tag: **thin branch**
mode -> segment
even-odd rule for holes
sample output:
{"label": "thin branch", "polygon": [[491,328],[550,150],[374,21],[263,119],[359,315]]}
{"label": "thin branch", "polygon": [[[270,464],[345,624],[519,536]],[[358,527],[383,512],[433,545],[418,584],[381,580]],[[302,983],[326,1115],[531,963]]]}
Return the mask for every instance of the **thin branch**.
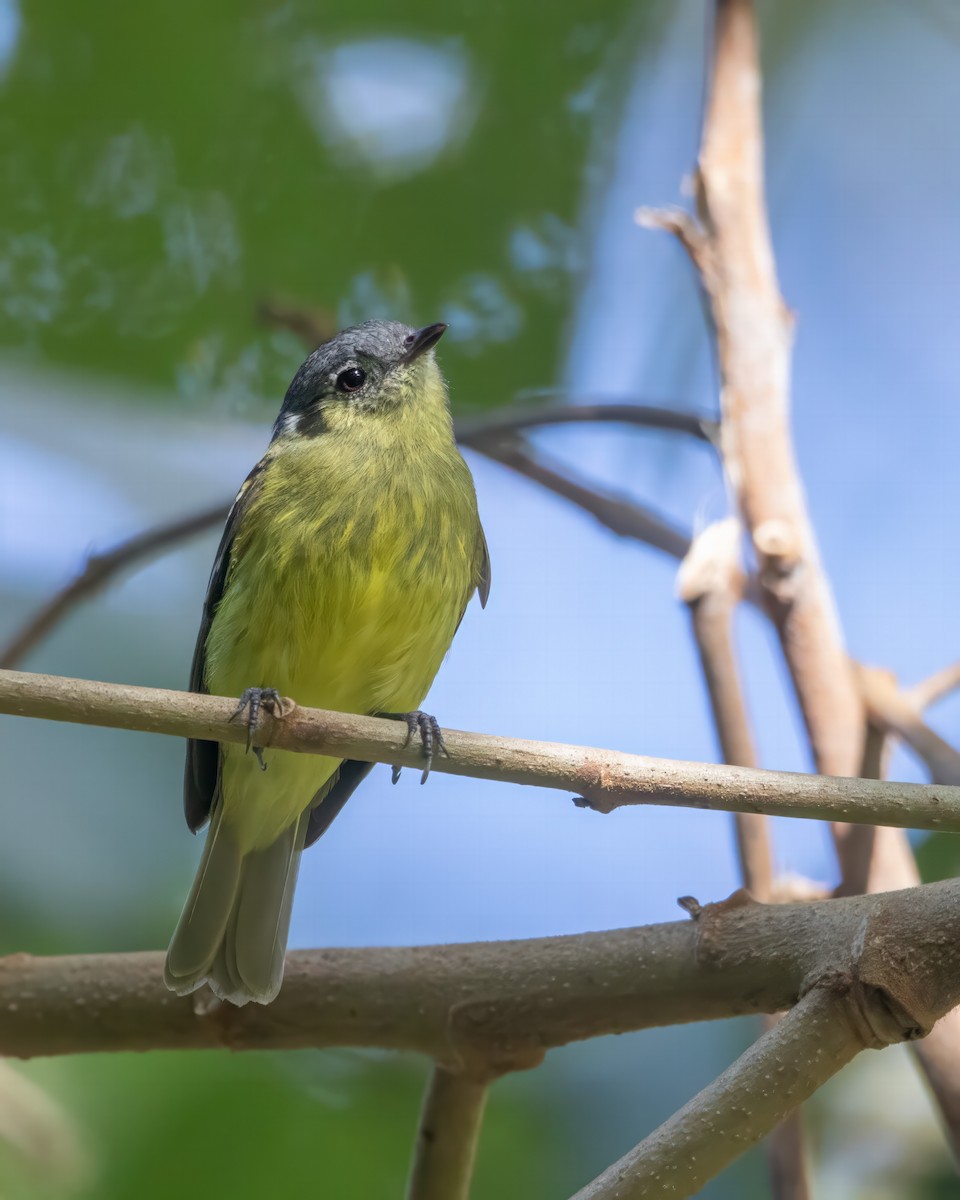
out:
{"label": "thin branch", "polygon": [[676,558],[682,558],[690,545],[689,535],[655,512],[634,502],[579,482],[557,466],[548,462],[541,454],[534,458],[528,453],[522,438],[510,437],[494,441],[480,440],[471,446],[488,457],[573,503],[596,518],[600,524],[620,536],[634,539]]}
{"label": "thin branch", "polygon": [[858,675],[869,720],[874,726],[888,734],[893,734],[907,744],[925,764],[934,783],[960,784],[960,753],[924,722],[919,709],[909,696],[899,690],[895,678],[890,672],[875,668],[858,666]]}
{"label": "thin branch", "polygon": [[655,1200],[658,1196],[675,1200],[699,1193],[704,1185],[748,1149],[763,1139],[790,1113],[864,1048],[863,1031],[852,1021],[845,996],[829,990],[813,990],[803,997],[793,1010],[769,1030],[724,1073],[648,1137],[579,1192],[572,1200]]}
{"label": "thin branch", "polygon": [[[733,614],[745,588],[740,559],[741,526],[735,517],[709,526],[695,538],[690,551],[681,565],[677,582],[680,597],[688,607],[724,763],[737,766],[756,768],[757,760],[733,645]],[[758,900],[769,900],[772,892],[772,860],[767,817],[751,813],[739,813],[735,817],[741,871],[745,886]]]}
{"label": "thin branch", "polygon": [[923,711],[939,702],[960,687],[960,661],[957,661],[907,690],[906,695],[918,711]]}
{"label": "thin branch", "polygon": [[855,990],[866,1024],[883,1025],[894,1013],[899,1027],[924,1033],[950,1005],[960,985],[960,940],[956,936],[960,899],[960,880],[949,880],[901,892],[795,904],[761,905],[741,891],[722,903],[701,907],[688,901],[697,918],[646,927],[557,937],[415,948],[373,948],[296,951],[288,955],[284,985],[272,1005],[237,1008],[197,996],[178,998],[164,988],[160,952],[41,958],[19,953],[0,960],[0,1055],[17,1057],[168,1048],[292,1049],[355,1046],[420,1052],[453,1071],[465,1070],[481,1077],[537,1065],[547,1049],[583,1039],[645,1028],[790,1008],[811,985],[847,981]]}
{"label": "thin branch", "polygon": [[719,436],[719,423],[705,416],[658,406],[610,402],[572,402],[552,407],[512,407],[504,412],[495,412],[489,416],[471,419],[461,418],[455,422],[456,435],[461,444],[469,445],[508,434],[557,425],[614,423],[634,426],[639,428],[684,434],[713,445]]}
{"label": "thin branch", "polygon": [[144,560],[171,549],[185,540],[224,523],[230,504],[223,503],[141,532],[104,551],[91,553],[78,575],[48,600],[10,640],[0,652],[0,668],[12,668],[19,664],[77,605],[104,590],[117,575]]}
{"label": "thin branch", "polygon": [[455,1073],[435,1064],[424,1099],[406,1200],[468,1200],[478,1139],[490,1081],[461,1072]]}
{"label": "thin branch", "polygon": [[[606,813],[623,806],[650,804],[713,809],[730,812],[756,812],[810,819],[851,821],[923,829],[960,831],[960,788],[809,775],[660,759],[601,749],[444,730],[449,755],[434,758],[432,771],[577,793],[579,806]],[[244,723],[233,721],[236,699],[11,671],[0,671],[0,713],[240,744],[248,738]],[[416,767],[422,764],[419,747],[405,745],[406,727],[396,721],[299,707],[292,703],[282,718],[262,714],[256,740],[265,748]]]}

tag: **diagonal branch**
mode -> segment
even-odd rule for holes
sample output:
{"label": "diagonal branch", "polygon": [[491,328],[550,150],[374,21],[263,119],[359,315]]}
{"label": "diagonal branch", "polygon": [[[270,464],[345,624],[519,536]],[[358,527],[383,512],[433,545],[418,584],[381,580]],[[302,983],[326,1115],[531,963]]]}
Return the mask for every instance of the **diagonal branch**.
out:
{"label": "diagonal branch", "polygon": [[951,664],[909,689],[907,695],[918,710],[923,711],[945,698],[960,687],[960,660]]}
{"label": "diagonal branch", "polygon": [[864,1049],[863,1032],[850,1018],[846,998],[832,991],[812,990],[793,1009],[767,1031],[731,1067],[643,1141],[574,1196],[572,1200],[649,1200],[692,1196],[744,1152],[772,1132],[794,1109]]}
{"label": "diagonal branch", "polygon": [[[829,777],[660,759],[602,749],[445,730],[449,755],[434,758],[432,771],[577,793],[579,806],[606,813],[622,806],[652,804],[857,822],[923,829],[960,831],[960,788]],[[240,744],[247,742],[247,729],[235,720],[236,699],[0,670],[0,713]],[[262,716],[256,739],[264,748],[415,767],[422,764],[419,747],[405,745],[405,724],[390,720],[293,706],[282,717]]]}
{"label": "diagonal branch", "polygon": [[407,1200],[468,1200],[476,1150],[490,1081],[462,1072],[452,1072],[440,1065],[434,1065],[424,1099],[407,1193]]}
{"label": "diagonal branch", "polygon": [[630,425],[639,428],[684,434],[709,444],[715,444],[719,435],[718,423],[705,416],[660,406],[609,402],[584,402],[578,401],[554,406],[512,407],[505,412],[496,412],[487,417],[471,419],[461,418],[455,422],[456,437],[461,444],[473,445],[476,440],[484,441],[511,433],[558,425],[610,423]]}
{"label": "diagonal branch", "polygon": [[789,383],[793,320],[780,296],[763,195],[763,158],[756,28],[752,0],[716,0],[712,76],[699,161],[697,238],[704,244],[693,256],[714,317],[722,382],[721,448],[728,478],[758,562],[759,580],[767,607],[777,627],[810,738],[817,769],[826,774],[855,774],[860,762],[864,720],[858,689],[844,648],[831,592],[822,566],[795,461],[789,429]]}
{"label": "diagonal branch", "polygon": [[580,482],[540,455],[535,458],[528,453],[523,439],[512,437],[488,441],[481,439],[469,444],[479,452],[569,501],[594,516],[601,525],[620,536],[634,539],[676,558],[682,558],[690,544],[689,536],[659,514],[634,502]]}
{"label": "diagonal branch", "polygon": [[0,652],[0,668],[12,668],[46,638],[74,607],[102,591],[123,571],[174,547],[187,539],[223,524],[230,506],[223,503],[141,532],[117,544],[108,550],[90,554],[83,568],[72,580],[49,599],[10,640]]}
{"label": "diagonal branch", "polygon": [[894,735],[906,743],[925,764],[934,783],[960,784],[960,753],[924,722],[920,710],[909,693],[901,692],[892,673],[880,669],[858,666],[858,675],[868,716],[874,726],[885,733]]}
{"label": "diagonal branch", "polygon": [[[724,763],[753,768],[757,761],[733,644],[733,613],[744,592],[744,579],[740,561],[741,527],[736,517],[711,525],[697,536],[678,573],[677,584],[680,597],[688,607]],[[772,863],[767,817],[745,812],[735,816],[741,871],[745,886],[758,900],[769,900],[772,892]]]}

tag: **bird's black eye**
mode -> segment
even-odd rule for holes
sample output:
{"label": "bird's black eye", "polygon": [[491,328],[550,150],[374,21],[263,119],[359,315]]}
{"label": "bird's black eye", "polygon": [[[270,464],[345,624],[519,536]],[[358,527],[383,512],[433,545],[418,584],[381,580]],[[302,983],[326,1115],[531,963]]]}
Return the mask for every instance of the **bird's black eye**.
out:
{"label": "bird's black eye", "polygon": [[366,375],[364,371],[358,367],[351,367],[342,371],[337,377],[336,382],[336,386],[339,391],[346,393],[355,391],[362,387],[366,379]]}

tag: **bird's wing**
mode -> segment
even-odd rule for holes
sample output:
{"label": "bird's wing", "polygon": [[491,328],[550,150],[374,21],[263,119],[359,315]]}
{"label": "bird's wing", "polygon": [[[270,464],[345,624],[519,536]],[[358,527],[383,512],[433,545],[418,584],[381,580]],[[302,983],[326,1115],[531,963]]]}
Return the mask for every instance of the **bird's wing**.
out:
{"label": "bird's wing", "polygon": [[340,766],[332,778],[317,792],[312,801],[304,848],[309,847],[321,837],[339,813],[356,788],[376,764],[357,760],[345,760]]}
{"label": "bird's wing", "polygon": [[482,526],[478,521],[477,543],[475,553],[475,561],[477,565],[478,590],[481,606],[485,608],[489,595],[491,583],[491,567],[488,547]]}
{"label": "bird's wing", "polygon": [[[205,694],[205,648],[213,617],[223,593],[229,570],[232,546],[239,524],[258,488],[258,481],[265,467],[265,460],[261,460],[249,474],[240,489],[229,512],[209,580],[191,668],[189,691]],[[210,816],[217,790],[220,764],[220,747],[218,742],[190,739],[187,744],[184,784],[184,810],[188,827],[195,833]]]}

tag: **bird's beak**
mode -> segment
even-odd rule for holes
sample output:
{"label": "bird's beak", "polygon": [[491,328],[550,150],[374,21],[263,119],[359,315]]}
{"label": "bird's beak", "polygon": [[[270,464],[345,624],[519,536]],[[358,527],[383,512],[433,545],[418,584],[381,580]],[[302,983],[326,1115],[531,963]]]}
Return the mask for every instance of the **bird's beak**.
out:
{"label": "bird's beak", "polygon": [[414,361],[438,342],[448,327],[445,323],[435,323],[422,328],[412,335],[412,341],[400,361],[404,364],[408,364]]}

